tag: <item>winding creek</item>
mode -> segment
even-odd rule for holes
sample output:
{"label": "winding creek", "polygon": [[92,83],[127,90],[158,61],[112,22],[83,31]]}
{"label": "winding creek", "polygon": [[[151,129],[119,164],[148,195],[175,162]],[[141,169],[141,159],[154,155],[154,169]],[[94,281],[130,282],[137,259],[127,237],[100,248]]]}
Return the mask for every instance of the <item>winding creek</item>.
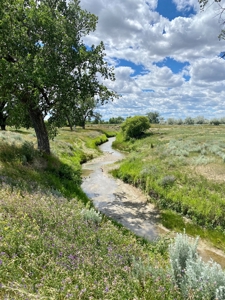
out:
{"label": "winding creek", "polygon": [[[138,189],[121,181],[121,180],[113,178],[108,172],[111,169],[115,168],[115,163],[120,161],[125,156],[111,147],[115,138],[109,138],[108,142],[101,145],[100,149],[103,153],[102,155],[88,162],[83,165],[83,178],[82,189],[93,202],[95,207],[104,214],[122,224],[123,226],[132,231],[137,235],[151,241],[168,232],[168,231],[159,224],[159,215],[157,210],[152,203],[147,202],[147,197]],[[222,267],[225,268],[225,256],[223,252],[209,246],[202,241],[199,242],[199,251],[204,260],[208,261],[211,257],[215,261],[221,264]]]}

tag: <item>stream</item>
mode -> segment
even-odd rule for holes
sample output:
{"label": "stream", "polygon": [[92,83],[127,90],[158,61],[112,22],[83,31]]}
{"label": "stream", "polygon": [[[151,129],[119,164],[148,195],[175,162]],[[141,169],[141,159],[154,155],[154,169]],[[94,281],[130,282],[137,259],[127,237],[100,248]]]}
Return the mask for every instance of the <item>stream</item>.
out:
{"label": "stream", "polygon": [[139,236],[143,237],[148,240],[153,240],[157,238],[158,234],[156,223],[158,216],[157,210],[149,203],[147,203],[147,197],[138,189],[121,181],[121,180],[113,178],[108,172],[112,168],[112,164],[120,160],[125,156],[111,147],[115,138],[109,138],[108,142],[101,145],[100,149],[103,153],[103,155],[94,159],[91,161],[84,164],[83,169],[84,176],[83,177],[82,189],[93,202],[95,207],[104,214],[120,223],[128,229],[132,231]]}
{"label": "stream", "polygon": [[[83,165],[83,177],[82,188],[89,198],[93,201],[95,208],[116,221],[139,236],[143,237],[147,240],[151,241],[162,235],[169,234],[174,237],[174,233],[171,234],[167,229],[160,225],[159,220],[159,214],[155,206],[147,201],[147,198],[142,191],[118,179],[113,178],[108,172],[115,167],[115,163],[124,158],[123,154],[113,149],[112,148],[112,143],[116,138],[109,138],[107,142],[101,145],[100,149],[103,153],[102,155],[84,164]],[[220,250],[215,248],[200,240],[198,250],[204,261],[212,259],[225,268],[225,254]]]}

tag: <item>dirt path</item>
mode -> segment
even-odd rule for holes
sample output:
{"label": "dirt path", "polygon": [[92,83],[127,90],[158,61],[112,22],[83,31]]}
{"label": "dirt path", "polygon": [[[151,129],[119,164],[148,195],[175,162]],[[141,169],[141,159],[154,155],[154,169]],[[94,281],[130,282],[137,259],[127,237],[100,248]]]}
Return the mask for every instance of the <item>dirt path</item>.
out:
{"label": "dirt path", "polygon": [[[171,232],[162,226],[159,222],[159,214],[154,205],[148,202],[145,194],[140,190],[119,180],[112,177],[108,172],[115,167],[115,163],[119,161],[123,158],[122,154],[112,149],[111,146],[113,139],[111,139],[100,147],[104,154],[83,165],[83,170],[84,174],[83,179],[82,188],[87,195],[92,199],[96,208],[105,214],[123,225],[134,233],[147,239],[148,240],[153,240],[160,236],[167,235],[173,237],[176,233]],[[206,243],[200,239],[198,249],[200,254],[203,258],[203,260],[207,261],[211,258],[215,261],[221,264],[222,267],[225,268],[225,254],[218,249],[211,247]]]}

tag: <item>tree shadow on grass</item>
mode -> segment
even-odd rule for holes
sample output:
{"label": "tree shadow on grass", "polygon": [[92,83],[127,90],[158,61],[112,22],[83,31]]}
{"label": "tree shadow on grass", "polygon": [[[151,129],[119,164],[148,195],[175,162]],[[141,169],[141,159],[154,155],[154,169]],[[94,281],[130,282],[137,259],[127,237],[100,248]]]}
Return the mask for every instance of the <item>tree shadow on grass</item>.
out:
{"label": "tree shadow on grass", "polygon": [[12,130],[11,128],[10,132],[13,132],[22,134],[27,135],[31,134],[31,132],[27,131],[20,130],[16,129]]}
{"label": "tree shadow on grass", "polygon": [[73,167],[61,161],[53,155],[48,155],[40,153],[39,151],[33,148],[33,143],[26,142],[20,146],[12,145],[5,143],[0,143],[0,165],[1,169],[0,184],[5,183],[10,185],[12,189],[17,188],[31,192],[35,192],[37,189],[42,188],[52,192],[54,195],[63,196],[69,199],[76,197],[83,201],[85,204],[90,201],[80,187],[82,179],[81,178],[81,167],[76,165]]}

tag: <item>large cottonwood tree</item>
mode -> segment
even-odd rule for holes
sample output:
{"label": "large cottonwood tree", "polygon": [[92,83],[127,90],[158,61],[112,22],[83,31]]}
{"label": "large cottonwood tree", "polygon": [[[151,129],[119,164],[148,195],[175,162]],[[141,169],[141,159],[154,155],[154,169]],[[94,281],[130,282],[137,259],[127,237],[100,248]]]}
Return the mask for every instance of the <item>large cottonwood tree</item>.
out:
{"label": "large cottonwood tree", "polygon": [[[98,46],[86,47],[82,38],[96,29],[97,17],[89,12],[82,10],[78,0],[44,0],[40,1],[34,0],[12,0],[4,1],[0,0],[0,102],[13,103],[18,113],[18,120],[23,119],[20,114],[29,115],[36,133],[39,150],[50,154],[49,137],[44,118],[52,112],[63,113],[69,111],[75,99],[87,95],[98,98],[104,104],[106,94],[108,99],[113,99],[116,94],[108,89],[100,82],[98,78],[114,80],[113,70],[107,64],[104,59],[104,46],[102,42]],[[103,93],[104,97],[100,98]]]}

